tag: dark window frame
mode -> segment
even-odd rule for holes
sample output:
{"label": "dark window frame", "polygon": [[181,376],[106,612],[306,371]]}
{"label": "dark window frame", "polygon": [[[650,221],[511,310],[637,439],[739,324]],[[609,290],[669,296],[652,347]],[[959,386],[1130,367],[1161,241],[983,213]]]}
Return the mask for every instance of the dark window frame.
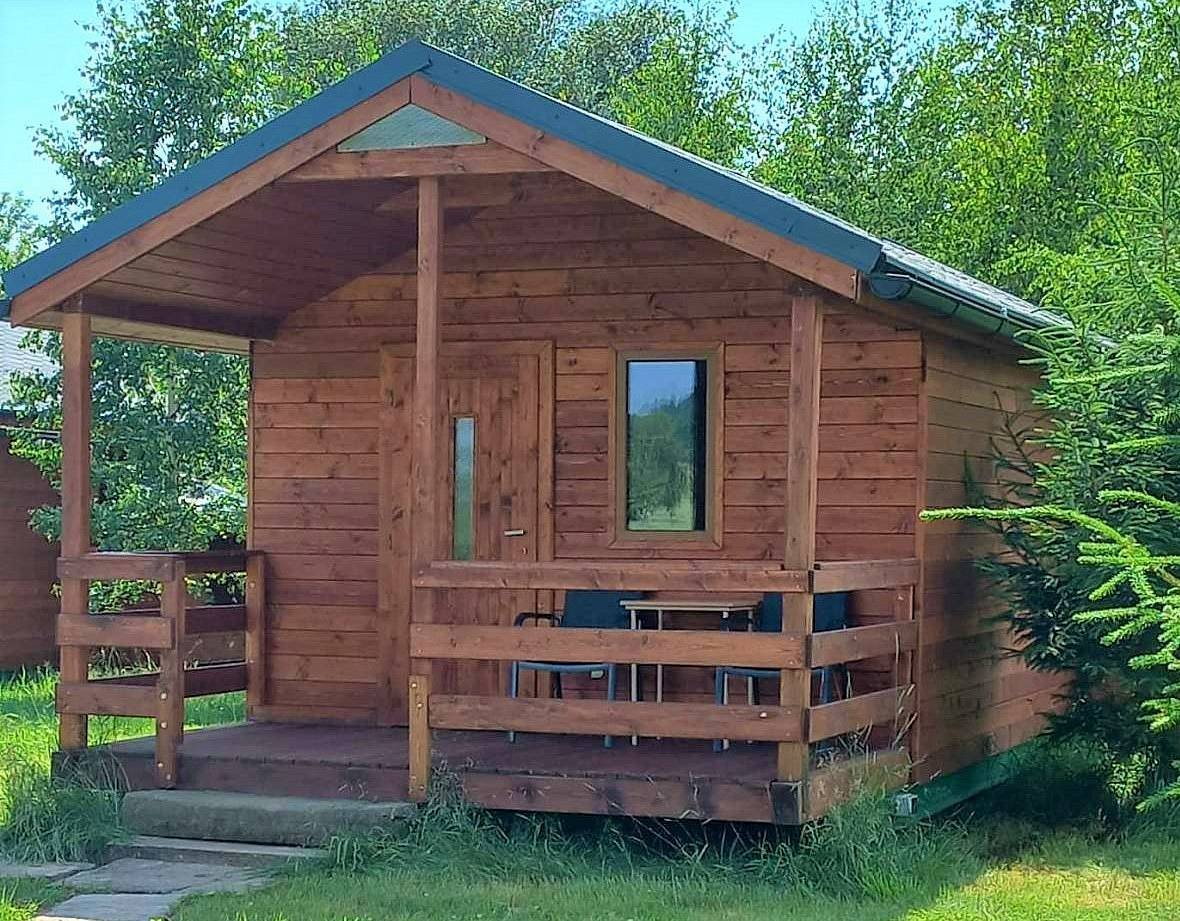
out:
{"label": "dark window frame", "polygon": [[[611,546],[652,548],[717,550],[721,548],[724,420],[723,416],[724,356],[722,343],[692,343],[614,349],[611,367],[611,400],[610,431],[608,440],[611,516]],[[628,528],[627,504],[628,364],[637,361],[697,361],[705,364],[704,433],[701,446],[705,474],[703,479],[704,527],[689,531],[633,530]]]}

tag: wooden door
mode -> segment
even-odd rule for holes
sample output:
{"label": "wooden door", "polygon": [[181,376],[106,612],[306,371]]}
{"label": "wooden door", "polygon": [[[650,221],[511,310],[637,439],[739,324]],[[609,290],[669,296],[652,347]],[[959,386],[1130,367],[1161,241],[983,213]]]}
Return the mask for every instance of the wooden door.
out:
{"label": "wooden door", "polygon": [[[539,455],[543,432],[551,432],[552,392],[552,364],[548,350],[535,343],[484,343],[444,347],[440,370],[439,407],[444,420],[435,473],[440,504],[434,558],[528,562],[547,557],[548,530],[539,510],[551,508],[543,493],[551,464],[552,443],[546,445],[547,459]],[[384,406],[381,476],[390,482],[388,505],[381,518],[390,522],[389,542],[382,540],[381,580],[382,620],[389,650],[383,658],[395,722],[404,722],[404,694],[400,693],[408,677],[408,617],[411,592],[409,560],[409,441],[413,372],[413,357],[394,354],[391,346],[383,357]],[[437,590],[433,620],[444,623],[510,626],[518,612],[537,609],[537,591]],[[506,691],[506,669],[498,663],[438,661],[432,669],[432,687],[439,693],[498,695]]]}

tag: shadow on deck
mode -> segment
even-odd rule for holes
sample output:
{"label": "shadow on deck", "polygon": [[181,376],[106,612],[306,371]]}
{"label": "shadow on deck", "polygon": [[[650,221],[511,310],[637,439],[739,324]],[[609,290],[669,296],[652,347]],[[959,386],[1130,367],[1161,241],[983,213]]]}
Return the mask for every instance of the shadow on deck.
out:
{"label": "shadow on deck", "polygon": [[[604,748],[601,737],[520,735],[514,744],[500,731],[438,731],[434,738],[435,759],[459,776],[466,799],[491,809],[795,824],[802,820],[797,785],[774,782],[775,746],[766,743],[734,744],[728,751],[714,753],[709,742],[644,739],[635,747],[625,738],[616,738],[614,748]],[[187,731],[181,750],[179,788],[317,797],[395,800],[407,799],[408,740],[405,728],[388,728],[254,723]],[[113,758],[131,790],[155,788],[154,740],[148,737],[118,742],[58,757],[58,765]]]}

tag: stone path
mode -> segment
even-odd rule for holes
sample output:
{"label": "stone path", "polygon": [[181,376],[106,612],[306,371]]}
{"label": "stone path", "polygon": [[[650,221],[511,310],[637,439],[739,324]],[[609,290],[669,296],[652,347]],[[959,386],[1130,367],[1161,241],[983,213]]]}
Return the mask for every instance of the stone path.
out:
{"label": "stone path", "polygon": [[126,858],[121,858],[100,866],[84,864],[52,864],[28,865],[0,863],[0,878],[36,878],[54,881],[79,892],[37,917],[34,921],[145,921],[165,917],[175,904],[185,896],[218,892],[240,892],[266,885],[270,879],[264,872],[232,866]]}

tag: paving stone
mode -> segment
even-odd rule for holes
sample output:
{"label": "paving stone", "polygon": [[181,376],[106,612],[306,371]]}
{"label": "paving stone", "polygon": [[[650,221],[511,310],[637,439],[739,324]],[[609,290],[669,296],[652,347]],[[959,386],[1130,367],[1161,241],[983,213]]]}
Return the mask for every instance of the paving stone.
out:
{"label": "paving stone", "polygon": [[32,878],[53,881],[59,880],[78,872],[91,869],[94,865],[89,863],[54,862],[50,863],[24,863],[0,861],[0,879]]}
{"label": "paving stone", "polygon": [[35,918],[34,921],[149,921],[165,917],[181,896],[180,894],[86,894],[74,896]]}
{"label": "paving stone", "polygon": [[318,848],[264,845],[234,842],[168,838],[141,835],[107,846],[107,860],[126,857],[157,860],[260,868],[290,865],[301,861],[321,859],[326,856],[326,851]]}
{"label": "paving stone", "polygon": [[109,863],[68,877],[62,882],[73,889],[119,893],[158,894],[163,893],[186,894],[217,892],[238,892],[266,884],[267,880],[263,874],[240,868],[216,865],[130,858],[120,858]]}

